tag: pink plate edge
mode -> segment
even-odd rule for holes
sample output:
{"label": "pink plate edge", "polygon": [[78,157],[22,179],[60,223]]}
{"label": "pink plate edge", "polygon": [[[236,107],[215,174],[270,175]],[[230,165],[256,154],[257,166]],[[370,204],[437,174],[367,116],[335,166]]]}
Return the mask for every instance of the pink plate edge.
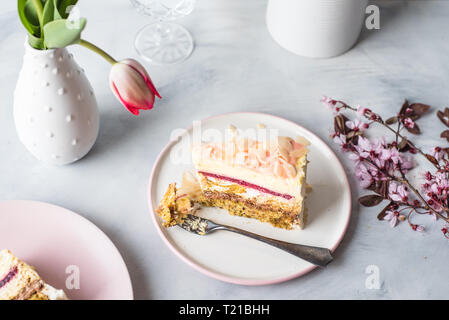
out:
{"label": "pink plate edge", "polygon": [[[148,202],[150,210],[152,214],[152,219],[160,236],[173,253],[188,265],[201,273],[213,278],[221,281],[239,285],[252,286],[259,286],[277,284],[297,278],[308,273],[316,268],[316,266],[311,266],[302,271],[288,276],[270,280],[249,280],[236,278],[223,275],[217,273],[209,270],[196,263],[187,257],[180,251],[167,239],[162,230],[161,226],[157,220],[155,210],[151,196],[152,194],[152,184],[157,168],[162,157],[171,146],[177,142],[176,140],[169,142],[161,151],[155,161],[151,173],[149,183],[149,191]],[[344,174],[344,178],[346,186],[349,191],[348,199],[350,204],[349,208],[348,217],[343,231],[340,237],[335,244],[330,250],[334,252],[343,239],[348,227],[351,216],[352,204],[352,196],[349,181],[343,166],[340,160],[332,149],[318,136],[309,130],[294,122],[281,117],[266,113],[260,112],[230,112],[212,116],[211,116],[201,120],[201,122],[229,115],[245,115],[249,114],[256,115],[261,115],[271,117],[288,122],[306,131],[324,144],[330,153],[335,156],[336,159]],[[193,126],[189,126],[186,130],[189,131]]]}
{"label": "pink plate edge", "polygon": [[126,264],[120,252],[111,239],[95,224],[88,219],[77,213],[71,210],[61,206],[47,202],[31,200],[0,200],[0,203],[5,203],[9,202],[22,203],[36,204],[36,205],[52,207],[63,211],[68,214],[75,216],[79,219],[85,223],[89,224],[105,239],[106,239],[110,246],[115,249],[120,259],[120,261],[123,265],[126,272],[127,279],[129,284],[129,296],[126,300],[134,300],[134,292],[130,275]]}

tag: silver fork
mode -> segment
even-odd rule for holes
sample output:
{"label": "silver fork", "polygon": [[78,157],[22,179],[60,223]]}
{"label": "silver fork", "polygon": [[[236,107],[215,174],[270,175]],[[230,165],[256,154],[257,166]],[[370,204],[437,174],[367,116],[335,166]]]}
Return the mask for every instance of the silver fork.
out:
{"label": "silver fork", "polygon": [[247,236],[278,248],[318,266],[323,267],[327,266],[333,259],[330,249],[291,243],[269,238],[237,228],[216,223],[212,221],[195,215],[189,214],[183,222],[183,223],[177,225],[185,230],[200,235],[206,235],[219,230],[225,230]]}

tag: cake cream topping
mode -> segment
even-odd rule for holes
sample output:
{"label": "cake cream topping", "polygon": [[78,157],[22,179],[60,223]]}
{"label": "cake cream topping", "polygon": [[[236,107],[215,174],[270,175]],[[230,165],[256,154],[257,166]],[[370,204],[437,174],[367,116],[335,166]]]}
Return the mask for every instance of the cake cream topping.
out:
{"label": "cake cream topping", "polygon": [[307,154],[306,141],[302,140],[294,140],[288,137],[278,137],[273,141],[259,141],[244,137],[235,136],[231,139],[223,143],[210,143],[194,146],[192,151],[194,162],[207,161],[221,161],[233,166],[239,167],[248,168],[260,173],[270,174],[280,178],[287,179],[295,177],[297,173],[296,166],[297,160]]}

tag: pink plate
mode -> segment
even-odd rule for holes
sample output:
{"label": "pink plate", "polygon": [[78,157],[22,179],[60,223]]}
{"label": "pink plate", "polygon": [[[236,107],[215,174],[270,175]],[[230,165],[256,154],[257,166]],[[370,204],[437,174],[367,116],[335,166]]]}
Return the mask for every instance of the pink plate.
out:
{"label": "pink plate", "polygon": [[133,292],[130,277],[126,266],[118,250],[107,236],[97,227],[85,218],[66,209],[51,204],[31,201],[0,201],[0,249],[9,249],[20,258],[34,267],[45,281],[56,288],[64,290],[70,299],[75,300],[133,299]]}
{"label": "pink plate", "polygon": [[[190,160],[190,146],[195,137],[194,129],[190,127],[184,131],[179,131],[179,138],[173,140],[163,149],[155,162],[149,182],[149,204],[153,220],[160,235],[166,244],[179,258],[192,267],[206,275],[227,282],[243,285],[267,285],[289,280],[307,273],[314,269],[314,265],[275,248],[249,238],[228,232],[219,232],[203,237],[197,236],[178,228],[164,228],[155,210],[169,183],[180,182],[183,171],[193,171],[193,166]],[[330,148],[320,138],[310,131],[291,121],[264,113],[240,112],[219,115],[202,120],[199,135],[205,139],[209,139],[223,132],[231,124],[243,130],[257,128],[259,124],[264,124],[267,129],[278,130],[280,135],[295,137],[302,136],[311,141],[308,170],[308,181],[313,190],[306,199],[306,206],[309,212],[308,224],[304,230],[282,230],[258,221],[229,215],[223,210],[215,208],[203,208],[199,214],[216,222],[229,225],[268,237],[290,242],[325,247],[334,251],[341,241],[346,231],[351,216],[351,193],[346,174],[339,160]]]}

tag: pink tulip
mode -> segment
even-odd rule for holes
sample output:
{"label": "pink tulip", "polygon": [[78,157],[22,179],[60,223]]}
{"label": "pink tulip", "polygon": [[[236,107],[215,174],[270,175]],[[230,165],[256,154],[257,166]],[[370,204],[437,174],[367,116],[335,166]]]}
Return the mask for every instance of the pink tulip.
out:
{"label": "pink tulip", "polygon": [[161,98],[144,67],[138,62],[132,59],[125,59],[112,65],[109,78],[112,91],[117,98],[129,111],[135,115],[139,115],[139,110],[148,110],[153,108],[155,97]]}

